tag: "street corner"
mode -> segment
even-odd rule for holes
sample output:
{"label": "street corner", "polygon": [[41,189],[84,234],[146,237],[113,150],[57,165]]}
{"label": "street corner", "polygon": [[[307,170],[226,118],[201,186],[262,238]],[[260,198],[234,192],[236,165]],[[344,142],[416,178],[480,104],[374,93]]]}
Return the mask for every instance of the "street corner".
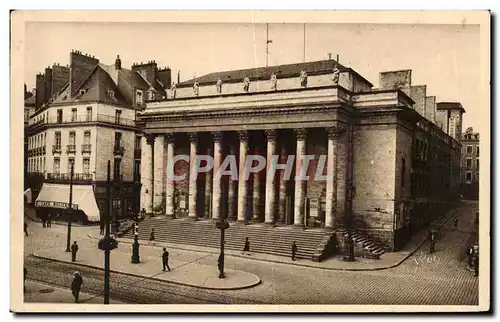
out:
{"label": "street corner", "polygon": [[[249,288],[256,286],[261,283],[261,279],[257,276],[253,274],[239,270],[225,269],[225,278],[219,278],[219,272],[215,264],[212,266],[200,263],[205,256],[195,258],[191,258],[187,261],[181,260],[170,260],[171,272],[164,272],[159,269],[160,262],[157,257],[149,256],[141,256],[141,264],[130,264],[130,254],[122,252],[113,252],[111,256],[111,271],[117,273],[128,275],[199,288],[205,289],[222,290],[235,290]],[[99,255],[100,251],[87,249],[78,255],[75,262],[71,262],[71,254],[66,252],[64,248],[52,248],[35,252],[33,256],[40,258],[86,267],[104,270],[104,262]]]}

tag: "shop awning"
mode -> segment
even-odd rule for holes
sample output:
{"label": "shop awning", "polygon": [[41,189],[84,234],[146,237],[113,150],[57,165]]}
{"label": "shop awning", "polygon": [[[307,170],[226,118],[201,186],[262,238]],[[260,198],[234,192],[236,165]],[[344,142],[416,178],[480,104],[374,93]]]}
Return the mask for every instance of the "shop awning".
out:
{"label": "shop awning", "polygon": [[[65,209],[69,207],[69,198],[70,186],[61,184],[52,184],[44,183],[35,202],[35,207],[43,207]],[[100,213],[95,198],[93,190],[91,185],[73,185],[72,208],[84,212],[90,222],[96,222],[100,220]]]}

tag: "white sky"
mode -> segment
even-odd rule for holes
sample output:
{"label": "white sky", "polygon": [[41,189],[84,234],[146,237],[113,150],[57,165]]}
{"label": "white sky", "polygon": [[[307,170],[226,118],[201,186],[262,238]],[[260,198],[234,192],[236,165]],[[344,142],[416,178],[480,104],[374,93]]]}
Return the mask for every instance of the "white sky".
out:
{"label": "white sky", "polygon": [[[26,45],[25,78],[28,89],[34,87],[35,75],[54,63],[69,64],[69,53],[73,48],[93,55],[105,64],[113,64],[117,54],[122,58],[122,66],[129,68],[135,62],[154,60],[162,67],[170,66],[174,80],[179,69],[183,80],[216,71],[265,66],[266,24],[207,24],[131,23],[50,23],[31,22],[26,24]],[[392,25],[370,24],[306,24],[306,61],[326,59],[331,52],[334,59],[339,54],[341,63],[354,69],[378,87],[378,72],[412,68],[412,85],[427,85],[427,96],[437,96],[437,101],[460,101],[467,112],[464,116],[464,129],[469,126],[479,128],[479,53],[479,26],[469,25]],[[269,24],[269,35],[273,42],[270,46],[269,65],[299,62],[303,61],[303,24]]]}

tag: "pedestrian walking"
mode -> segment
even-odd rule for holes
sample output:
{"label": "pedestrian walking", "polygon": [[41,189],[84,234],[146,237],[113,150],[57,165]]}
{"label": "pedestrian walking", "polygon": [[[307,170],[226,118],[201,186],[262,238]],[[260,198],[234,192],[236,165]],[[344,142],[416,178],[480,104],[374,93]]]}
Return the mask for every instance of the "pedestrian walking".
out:
{"label": "pedestrian walking", "polygon": [[479,253],[477,253],[476,255],[475,253],[474,260],[474,276],[477,277],[478,277],[479,273]]}
{"label": "pedestrian walking", "polygon": [[104,220],[101,220],[100,225],[100,235],[104,235],[105,229],[105,224]]}
{"label": "pedestrian walking", "polygon": [[467,249],[467,264],[469,269],[471,269],[473,265],[474,251],[474,249],[472,245],[469,245]]}
{"label": "pedestrian walking", "polygon": [[454,229],[457,229],[458,227],[458,218],[455,218],[454,221]]}
{"label": "pedestrian walking", "polygon": [[76,260],[76,255],[79,248],[79,247],[76,241],[75,240],[71,247],[72,262],[75,262]]}
{"label": "pedestrian walking", "polygon": [[27,232],[28,225],[26,221],[24,221],[24,232],[26,237],[28,237],[28,230]]}
{"label": "pedestrian walking", "polygon": [[83,285],[83,280],[78,271],[76,271],[75,273],[74,271],[74,276],[71,285],[71,290],[75,300],[75,303],[78,303],[79,299],[79,294],[81,289],[82,283]]}
{"label": "pedestrian walking", "polygon": [[246,237],[244,247],[242,253],[243,255],[245,252],[250,253],[250,244],[249,239],[250,238]]}
{"label": "pedestrian walking", "polygon": [[51,228],[49,227],[51,227],[52,217],[52,216],[49,212],[47,219],[47,227]]}
{"label": "pedestrian walking", "polygon": [[27,276],[27,268],[24,267],[24,271],[23,284],[24,291],[26,291],[26,287],[25,284]]}
{"label": "pedestrian walking", "polygon": [[170,268],[168,264],[169,257],[169,253],[164,246],[163,251],[162,258],[163,270],[164,272],[166,268],[167,268],[170,273]]}
{"label": "pedestrian walking", "polygon": [[430,251],[428,252],[432,253],[435,252],[436,237],[435,232],[436,231],[431,230],[430,233]]}
{"label": "pedestrian walking", "polygon": [[150,243],[154,243],[155,239],[155,235],[154,228],[152,228],[150,233],[148,245]]}
{"label": "pedestrian walking", "polygon": [[42,224],[43,228],[46,228],[46,219],[44,216],[42,219]]}
{"label": "pedestrian walking", "polygon": [[297,250],[297,246],[295,241],[293,241],[291,248],[292,255],[292,259],[293,261],[297,260],[295,258]]}

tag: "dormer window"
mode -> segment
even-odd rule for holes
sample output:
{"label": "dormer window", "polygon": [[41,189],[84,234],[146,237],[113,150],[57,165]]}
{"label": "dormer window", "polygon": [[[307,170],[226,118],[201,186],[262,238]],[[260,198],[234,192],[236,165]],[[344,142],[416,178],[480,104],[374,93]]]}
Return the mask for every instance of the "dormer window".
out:
{"label": "dormer window", "polygon": [[148,93],[149,97],[148,100],[154,100],[155,95],[154,97],[154,91],[150,90]]}
{"label": "dormer window", "polygon": [[142,104],[143,102],[142,91],[138,90],[136,92],[136,103],[138,104]]}
{"label": "dormer window", "polygon": [[84,95],[86,92],[86,90],[80,90],[79,92],[80,96]]}

